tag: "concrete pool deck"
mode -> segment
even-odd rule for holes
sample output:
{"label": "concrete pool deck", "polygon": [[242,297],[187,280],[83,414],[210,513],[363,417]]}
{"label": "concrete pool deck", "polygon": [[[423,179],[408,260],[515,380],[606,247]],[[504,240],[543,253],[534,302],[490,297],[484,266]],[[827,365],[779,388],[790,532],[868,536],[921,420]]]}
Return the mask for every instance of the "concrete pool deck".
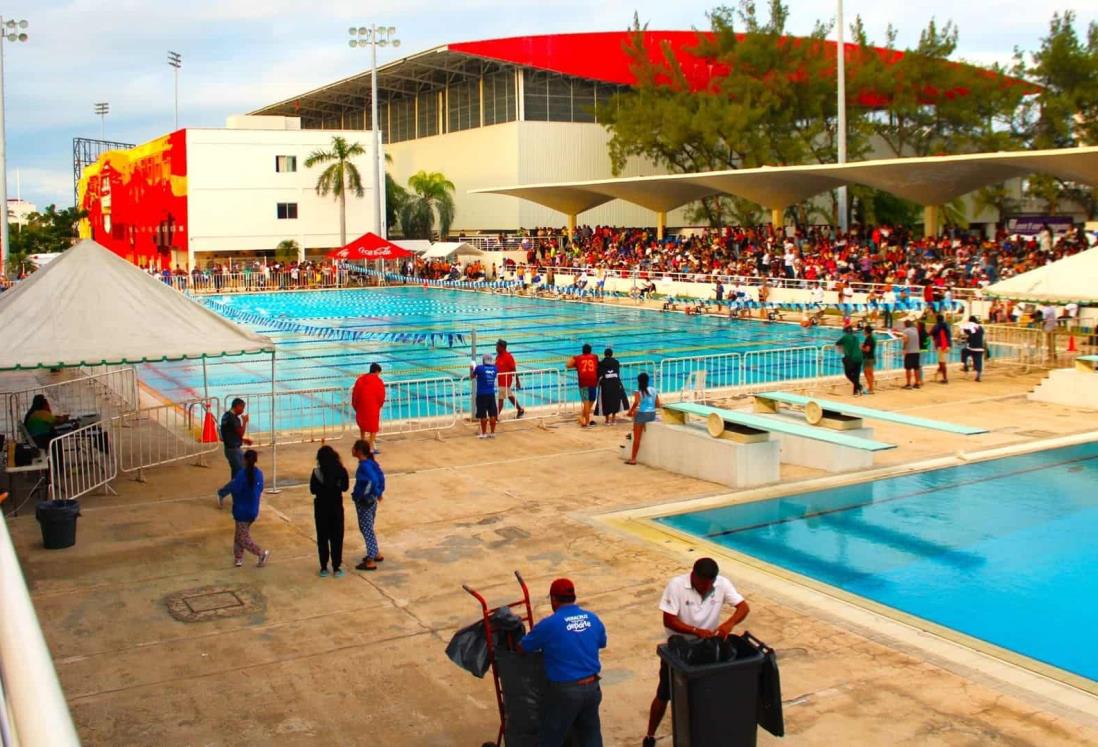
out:
{"label": "concrete pool deck", "polygon": [[[363,545],[351,520],[345,535],[346,578],[318,578],[310,495],[305,486],[316,444],[278,450],[281,493],[267,496],[253,536],[274,553],[269,568],[231,567],[231,518],[214,506],[213,491],[227,475],[217,454],[208,470],[186,465],[149,470],[147,484],[117,479],[118,496],[85,496],[75,548],[43,551],[33,513],[7,520],[82,740],[88,745],[294,744],[477,745],[495,738],[498,722],[491,680],[478,680],[450,663],[443,650],[454,630],[478,618],[479,606],[460,586],[468,582],[498,604],[519,598],[512,570],[523,571],[540,617],[549,612],[545,596],[550,579],[566,574],[576,582],[581,602],[604,618],[611,642],[604,656],[603,732],[607,745],[639,745],[656,680],[655,645],[662,639],[657,602],[667,578],[687,570],[695,554],[683,545],[653,543],[609,525],[605,515],[677,501],[729,496],[724,487],[642,467],[624,466],[615,456],[628,426],[580,430],[570,421],[507,422],[495,441],[477,441],[466,423],[434,439],[431,434],[383,439],[381,459],[390,480],[377,525],[386,560],[376,574],[352,571]],[[1075,699],[1058,697],[1062,685],[1034,688],[1029,673],[1007,664],[984,671],[980,654],[960,662],[898,634],[889,621],[837,600],[814,600],[794,583],[729,557],[721,567],[752,603],[746,628],[779,651],[788,743],[811,745],[1098,745],[1098,699],[1077,689]],[[900,446],[878,457],[878,466],[892,466],[1098,429],[1098,416],[1024,399],[1044,374],[1008,374],[997,368],[979,385],[958,375],[953,384],[904,392],[891,383],[867,405],[989,427],[990,433],[969,438],[876,423],[877,436]],[[807,468],[783,468],[783,484],[824,475]],[[191,623],[172,616],[168,606],[190,596]],[[349,463],[350,438],[334,443]],[[670,745],[670,715],[657,744]],[[760,744],[782,743],[760,731]]]}

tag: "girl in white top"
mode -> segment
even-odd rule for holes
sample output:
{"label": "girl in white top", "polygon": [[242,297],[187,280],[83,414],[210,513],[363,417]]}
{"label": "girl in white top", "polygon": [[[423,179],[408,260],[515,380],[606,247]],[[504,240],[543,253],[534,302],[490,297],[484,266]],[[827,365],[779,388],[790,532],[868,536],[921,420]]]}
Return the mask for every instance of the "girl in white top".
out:
{"label": "girl in white top", "polygon": [[635,465],[640,446],[640,442],[647,423],[652,422],[656,419],[656,409],[661,406],[658,392],[649,386],[649,377],[647,373],[639,373],[638,378],[638,390],[634,392],[634,399],[628,415],[634,418],[632,441],[632,454],[626,464]]}

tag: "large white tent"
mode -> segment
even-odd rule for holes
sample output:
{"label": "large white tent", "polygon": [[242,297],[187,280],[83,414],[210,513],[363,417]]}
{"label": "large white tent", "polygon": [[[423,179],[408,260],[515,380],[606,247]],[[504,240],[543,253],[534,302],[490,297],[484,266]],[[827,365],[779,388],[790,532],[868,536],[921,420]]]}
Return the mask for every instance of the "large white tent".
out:
{"label": "large white tent", "polygon": [[0,370],[108,364],[123,364],[256,353],[274,353],[274,343],[268,338],[245,329],[207,309],[93,241],[84,240],[13,288],[0,295]]}
{"label": "large white tent", "polygon": [[985,292],[991,296],[1031,302],[1068,303],[1074,302],[1083,305],[1098,305],[1098,247],[1073,255],[997,283],[988,287]]}

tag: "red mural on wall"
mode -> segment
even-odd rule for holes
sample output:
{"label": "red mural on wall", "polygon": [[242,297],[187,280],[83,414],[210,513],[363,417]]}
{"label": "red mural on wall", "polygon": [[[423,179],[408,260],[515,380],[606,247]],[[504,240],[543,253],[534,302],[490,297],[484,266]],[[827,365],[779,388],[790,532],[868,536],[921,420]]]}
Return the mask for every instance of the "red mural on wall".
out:
{"label": "red mural on wall", "polygon": [[123,257],[141,266],[172,267],[172,251],[186,252],[188,244],[186,132],[179,130],[129,150],[107,152],[94,164],[86,168],[78,188],[79,205],[88,215],[81,228],[81,236],[93,239]]}

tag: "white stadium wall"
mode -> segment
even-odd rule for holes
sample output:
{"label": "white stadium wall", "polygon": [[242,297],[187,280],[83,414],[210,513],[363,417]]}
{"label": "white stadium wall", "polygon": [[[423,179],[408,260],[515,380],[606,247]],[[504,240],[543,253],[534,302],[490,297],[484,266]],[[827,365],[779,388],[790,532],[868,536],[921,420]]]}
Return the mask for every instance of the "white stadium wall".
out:
{"label": "white stadium wall", "polygon": [[[338,201],[330,195],[322,197],[314,189],[323,167],[305,168],[304,161],[313,150],[330,148],[332,136],[341,135],[366,147],[367,154],[353,160],[363,176],[364,198],[347,197],[347,233],[348,241],[374,228],[375,216],[369,132],[265,129],[187,129],[188,207],[191,249],[201,265],[206,255],[240,251],[272,251],[282,240],[295,240],[304,249],[325,249],[340,246]],[[276,156],[296,156],[296,171],[276,172]],[[297,219],[278,218],[278,203],[297,204]]]}
{"label": "white stadium wall", "polygon": [[[452,231],[509,230],[539,226],[564,226],[568,218],[563,214],[518,198],[500,195],[468,194],[473,189],[538,183],[610,178],[611,170],[607,146],[609,135],[598,124],[543,122],[511,122],[385,145],[392,160],[388,167],[394,178],[404,186],[411,175],[420,170],[443,172],[455,185],[456,216]],[[656,222],[656,213],[624,202],[615,201],[578,215],[578,224],[629,226],[653,226]],[[639,159],[632,159],[622,176],[654,175],[667,172]],[[676,210],[668,215],[668,225],[684,225],[683,210]]]}

